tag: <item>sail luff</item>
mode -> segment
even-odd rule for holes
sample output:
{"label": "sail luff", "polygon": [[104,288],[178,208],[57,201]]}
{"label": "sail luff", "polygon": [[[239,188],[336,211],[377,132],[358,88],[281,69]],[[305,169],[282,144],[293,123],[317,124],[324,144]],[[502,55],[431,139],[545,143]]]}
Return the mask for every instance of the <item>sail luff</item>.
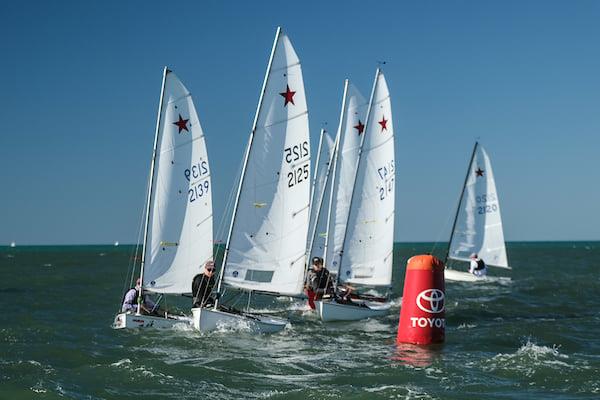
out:
{"label": "sail luff", "polygon": [[[167,75],[170,71],[166,65],[163,71],[163,75],[160,98],[157,115],[157,120],[155,129],[155,133],[149,178],[150,182],[148,189],[146,209],[146,215],[144,227],[143,243],[142,250],[140,272],[140,282],[143,282],[144,269],[146,260],[147,243],[149,222],[150,222],[150,211],[152,200],[152,194],[154,190],[155,172],[155,165],[159,135],[160,133],[161,119],[163,108],[163,104],[166,81]],[[138,302],[138,308],[137,312],[139,315],[140,311],[141,303]],[[142,299],[142,292],[138,298]],[[143,288],[139,291],[143,292]]]}
{"label": "sail luff", "polygon": [[[277,27],[277,29],[267,67],[255,115],[245,155],[239,183],[231,221],[225,250],[217,286],[217,292],[219,293],[221,289],[227,260],[229,253],[229,249],[236,216],[239,205],[240,194],[241,194],[248,161],[261,108],[267,85],[275,52],[281,31],[281,27]],[[218,299],[215,303],[215,310],[218,305]]]}

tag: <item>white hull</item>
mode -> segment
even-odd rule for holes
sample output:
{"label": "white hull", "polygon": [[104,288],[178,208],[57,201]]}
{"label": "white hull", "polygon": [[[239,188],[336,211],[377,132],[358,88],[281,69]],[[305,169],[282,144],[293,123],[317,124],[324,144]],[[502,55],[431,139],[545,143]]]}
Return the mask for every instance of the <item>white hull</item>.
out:
{"label": "white hull", "polygon": [[322,321],[350,321],[385,315],[387,314],[391,306],[391,303],[371,302],[366,301],[361,303],[349,304],[340,304],[330,300],[315,301],[316,310]]}
{"label": "white hull", "polygon": [[476,276],[468,272],[464,272],[446,268],[444,272],[445,279],[446,281],[465,282],[509,282],[511,279],[508,277],[491,277],[487,275],[485,276]]}
{"label": "white hull", "polygon": [[253,332],[258,333],[275,333],[284,329],[288,322],[287,320],[259,314],[254,314],[246,313],[240,314],[227,312],[210,308],[192,308],[193,319],[193,325],[195,329],[203,332],[207,332],[223,328],[244,329],[248,329]]}
{"label": "white hull", "polygon": [[131,329],[144,328],[167,329],[171,329],[175,324],[191,325],[192,320],[188,317],[180,316],[171,316],[167,318],[157,316],[143,315],[139,315],[132,313],[120,313],[116,315],[112,328],[117,329]]}

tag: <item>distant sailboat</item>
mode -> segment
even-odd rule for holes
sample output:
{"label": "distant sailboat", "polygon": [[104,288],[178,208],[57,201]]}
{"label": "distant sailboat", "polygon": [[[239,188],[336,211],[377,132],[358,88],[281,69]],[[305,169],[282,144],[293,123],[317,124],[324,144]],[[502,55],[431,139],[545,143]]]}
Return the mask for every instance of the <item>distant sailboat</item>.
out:
{"label": "distant sailboat", "polygon": [[11,249],[12,248],[16,247],[16,242],[12,241],[10,244]]}
{"label": "distant sailboat", "polygon": [[489,278],[476,276],[467,272],[458,271],[451,268],[448,262],[450,260],[469,262],[471,254],[476,254],[489,266],[504,268],[510,269],[507,258],[501,218],[499,200],[490,160],[484,148],[477,141],[474,147],[454,221],[445,263],[447,267],[445,271],[445,279],[452,281],[476,281]]}
{"label": "distant sailboat", "polygon": [[119,246],[119,241],[115,241],[114,244],[115,248],[117,246]]}
{"label": "distant sailboat", "polygon": [[[165,68],[161,93],[150,175],[140,273],[142,285],[140,296],[149,293],[164,295],[190,294],[192,281],[206,261],[213,259],[213,242],[212,191],[208,159],[204,136],[190,93],[172,71]],[[115,318],[114,328],[134,328],[143,327],[168,328],[177,323],[191,323],[190,318],[174,316],[165,317],[140,314],[138,306],[138,313],[120,312]]]}
{"label": "distant sailboat", "polygon": [[[336,197],[330,204],[325,262],[337,276],[337,288],[355,286],[365,288],[390,287],[392,275],[395,181],[394,135],[389,91],[382,71],[378,69],[366,114],[364,126],[360,118],[363,101],[355,89],[349,90],[348,80],[345,84],[337,144],[342,146],[342,153],[337,154],[332,195]],[[392,305],[387,299],[355,293],[344,301],[333,298],[315,301],[317,312],[323,321],[345,320],[356,320],[386,314]]]}
{"label": "distant sailboat", "polygon": [[192,308],[194,327],[201,331],[209,331],[225,325],[242,323],[254,331],[263,333],[280,331],[286,326],[287,320],[251,312],[250,307],[252,293],[275,295],[298,296],[302,293],[304,279],[306,242],[309,222],[309,200],[311,184],[310,167],[310,145],[307,108],[300,62],[288,37],[278,27],[247,148],[217,288],[219,294],[224,287],[249,295],[246,310],[234,310],[229,307],[224,295],[213,308]]}

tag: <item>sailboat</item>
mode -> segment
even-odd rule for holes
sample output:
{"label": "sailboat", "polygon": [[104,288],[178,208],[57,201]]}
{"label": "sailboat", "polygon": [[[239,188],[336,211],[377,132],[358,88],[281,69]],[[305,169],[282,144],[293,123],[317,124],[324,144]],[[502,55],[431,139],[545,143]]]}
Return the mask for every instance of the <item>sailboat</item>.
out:
{"label": "sailboat", "polygon": [[[217,287],[217,294],[221,297],[212,308],[192,308],[194,327],[201,331],[210,331],[223,326],[248,326],[253,332],[270,333],[280,331],[288,324],[287,320],[263,314],[253,313],[249,307],[254,293],[276,296],[301,296],[305,272],[305,256],[309,219],[309,199],[311,187],[309,126],[307,109],[300,61],[287,35],[278,27],[275,37],[245,156]],[[248,306],[243,310],[233,310],[227,303],[223,292],[224,287],[248,296]]]}
{"label": "sailboat", "polygon": [[475,253],[484,261],[485,265],[509,269],[500,211],[499,199],[489,156],[477,141],[474,146],[460,198],[453,225],[445,262],[446,266],[445,273],[445,280],[471,282],[494,279],[486,276],[478,277],[470,273],[452,269],[448,262],[450,260],[469,262],[470,255]]}
{"label": "sailboat", "polygon": [[[211,175],[203,132],[190,93],[174,73],[165,67],[163,77],[148,188],[140,271],[141,290],[140,297],[146,294],[172,295],[191,294],[192,279],[206,262],[213,259],[213,228]],[[134,328],[143,327],[168,328],[177,323],[191,323],[190,317],[180,316],[162,316],[141,314],[139,305],[137,312],[122,312],[117,314],[113,326],[117,328]]]}
{"label": "sailboat", "polygon": [[[390,288],[392,275],[395,184],[394,140],[390,96],[383,72],[378,68],[365,116],[363,121],[364,101],[356,89],[345,82],[337,144],[338,148],[334,166],[333,183],[328,220],[328,231],[326,236],[325,263],[337,277],[337,287],[350,286]],[[386,314],[392,304],[385,298],[355,294],[346,301],[334,298],[324,298],[315,302],[318,315],[323,321],[346,320],[355,320]]]}

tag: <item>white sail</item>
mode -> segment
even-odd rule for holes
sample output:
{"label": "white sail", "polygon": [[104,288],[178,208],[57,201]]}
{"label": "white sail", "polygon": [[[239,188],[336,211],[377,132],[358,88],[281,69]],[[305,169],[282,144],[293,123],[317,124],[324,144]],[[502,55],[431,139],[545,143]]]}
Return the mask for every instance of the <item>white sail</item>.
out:
{"label": "white sail", "polygon": [[305,264],[306,244],[309,220],[309,201],[311,182],[308,116],[300,62],[287,36],[278,31],[265,81],[263,93],[257,112],[254,131],[250,141],[246,164],[228,243],[228,253],[224,268],[223,281],[229,285],[247,290],[254,290],[293,295],[302,293]]}
{"label": "white sail", "polygon": [[213,257],[212,191],[209,166],[204,136],[190,93],[172,71],[166,72],[163,102],[158,131],[154,178],[152,186],[148,232],[146,243],[146,260],[143,273],[143,287],[147,290],[160,293],[190,293],[192,279],[199,271],[200,266]]}
{"label": "white sail", "polygon": [[475,253],[488,265],[508,268],[508,264],[503,233],[498,195],[497,193],[490,160],[483,147],[477,143],[463,193],[449,249],[448,258],[459,260],[468,261],[470,254]]}
{"label": "white sail", "polygon": [[376,77],[369,107],[366,125],[351,202],[338,279],[342,282],[375,286],[386,286],[391,284],[392,270],[395,197],[395,171],[394,138],[390,97],[388,89],[383,73],[378,70]]}
{"label": "white sail", "polygon": [[309,236],[307,245],[311,247],[308,253],[308,257],[317,256],[323,256],[325,244],[327,224],[327,213],[332,182],[331,175],[333,159],[335,148],[335,142],[327,132],[323,130],[320,149],[320,153],[317,157],[318,161],[316,165],[315,182],[312,196],[311,213],[309,229]]}
{"label": "white sail", "polygon": [[337,153],[335,157],[335,164],[333,172],[333,186],[328,215],[328,221],[326,243],[325,264],[331,272],[336,273],[339,269],[339,261],[342,248],[356,171],[361,135],[364,133],[368,103],[353,84],[348,84],[345,101],[341,115]]}

